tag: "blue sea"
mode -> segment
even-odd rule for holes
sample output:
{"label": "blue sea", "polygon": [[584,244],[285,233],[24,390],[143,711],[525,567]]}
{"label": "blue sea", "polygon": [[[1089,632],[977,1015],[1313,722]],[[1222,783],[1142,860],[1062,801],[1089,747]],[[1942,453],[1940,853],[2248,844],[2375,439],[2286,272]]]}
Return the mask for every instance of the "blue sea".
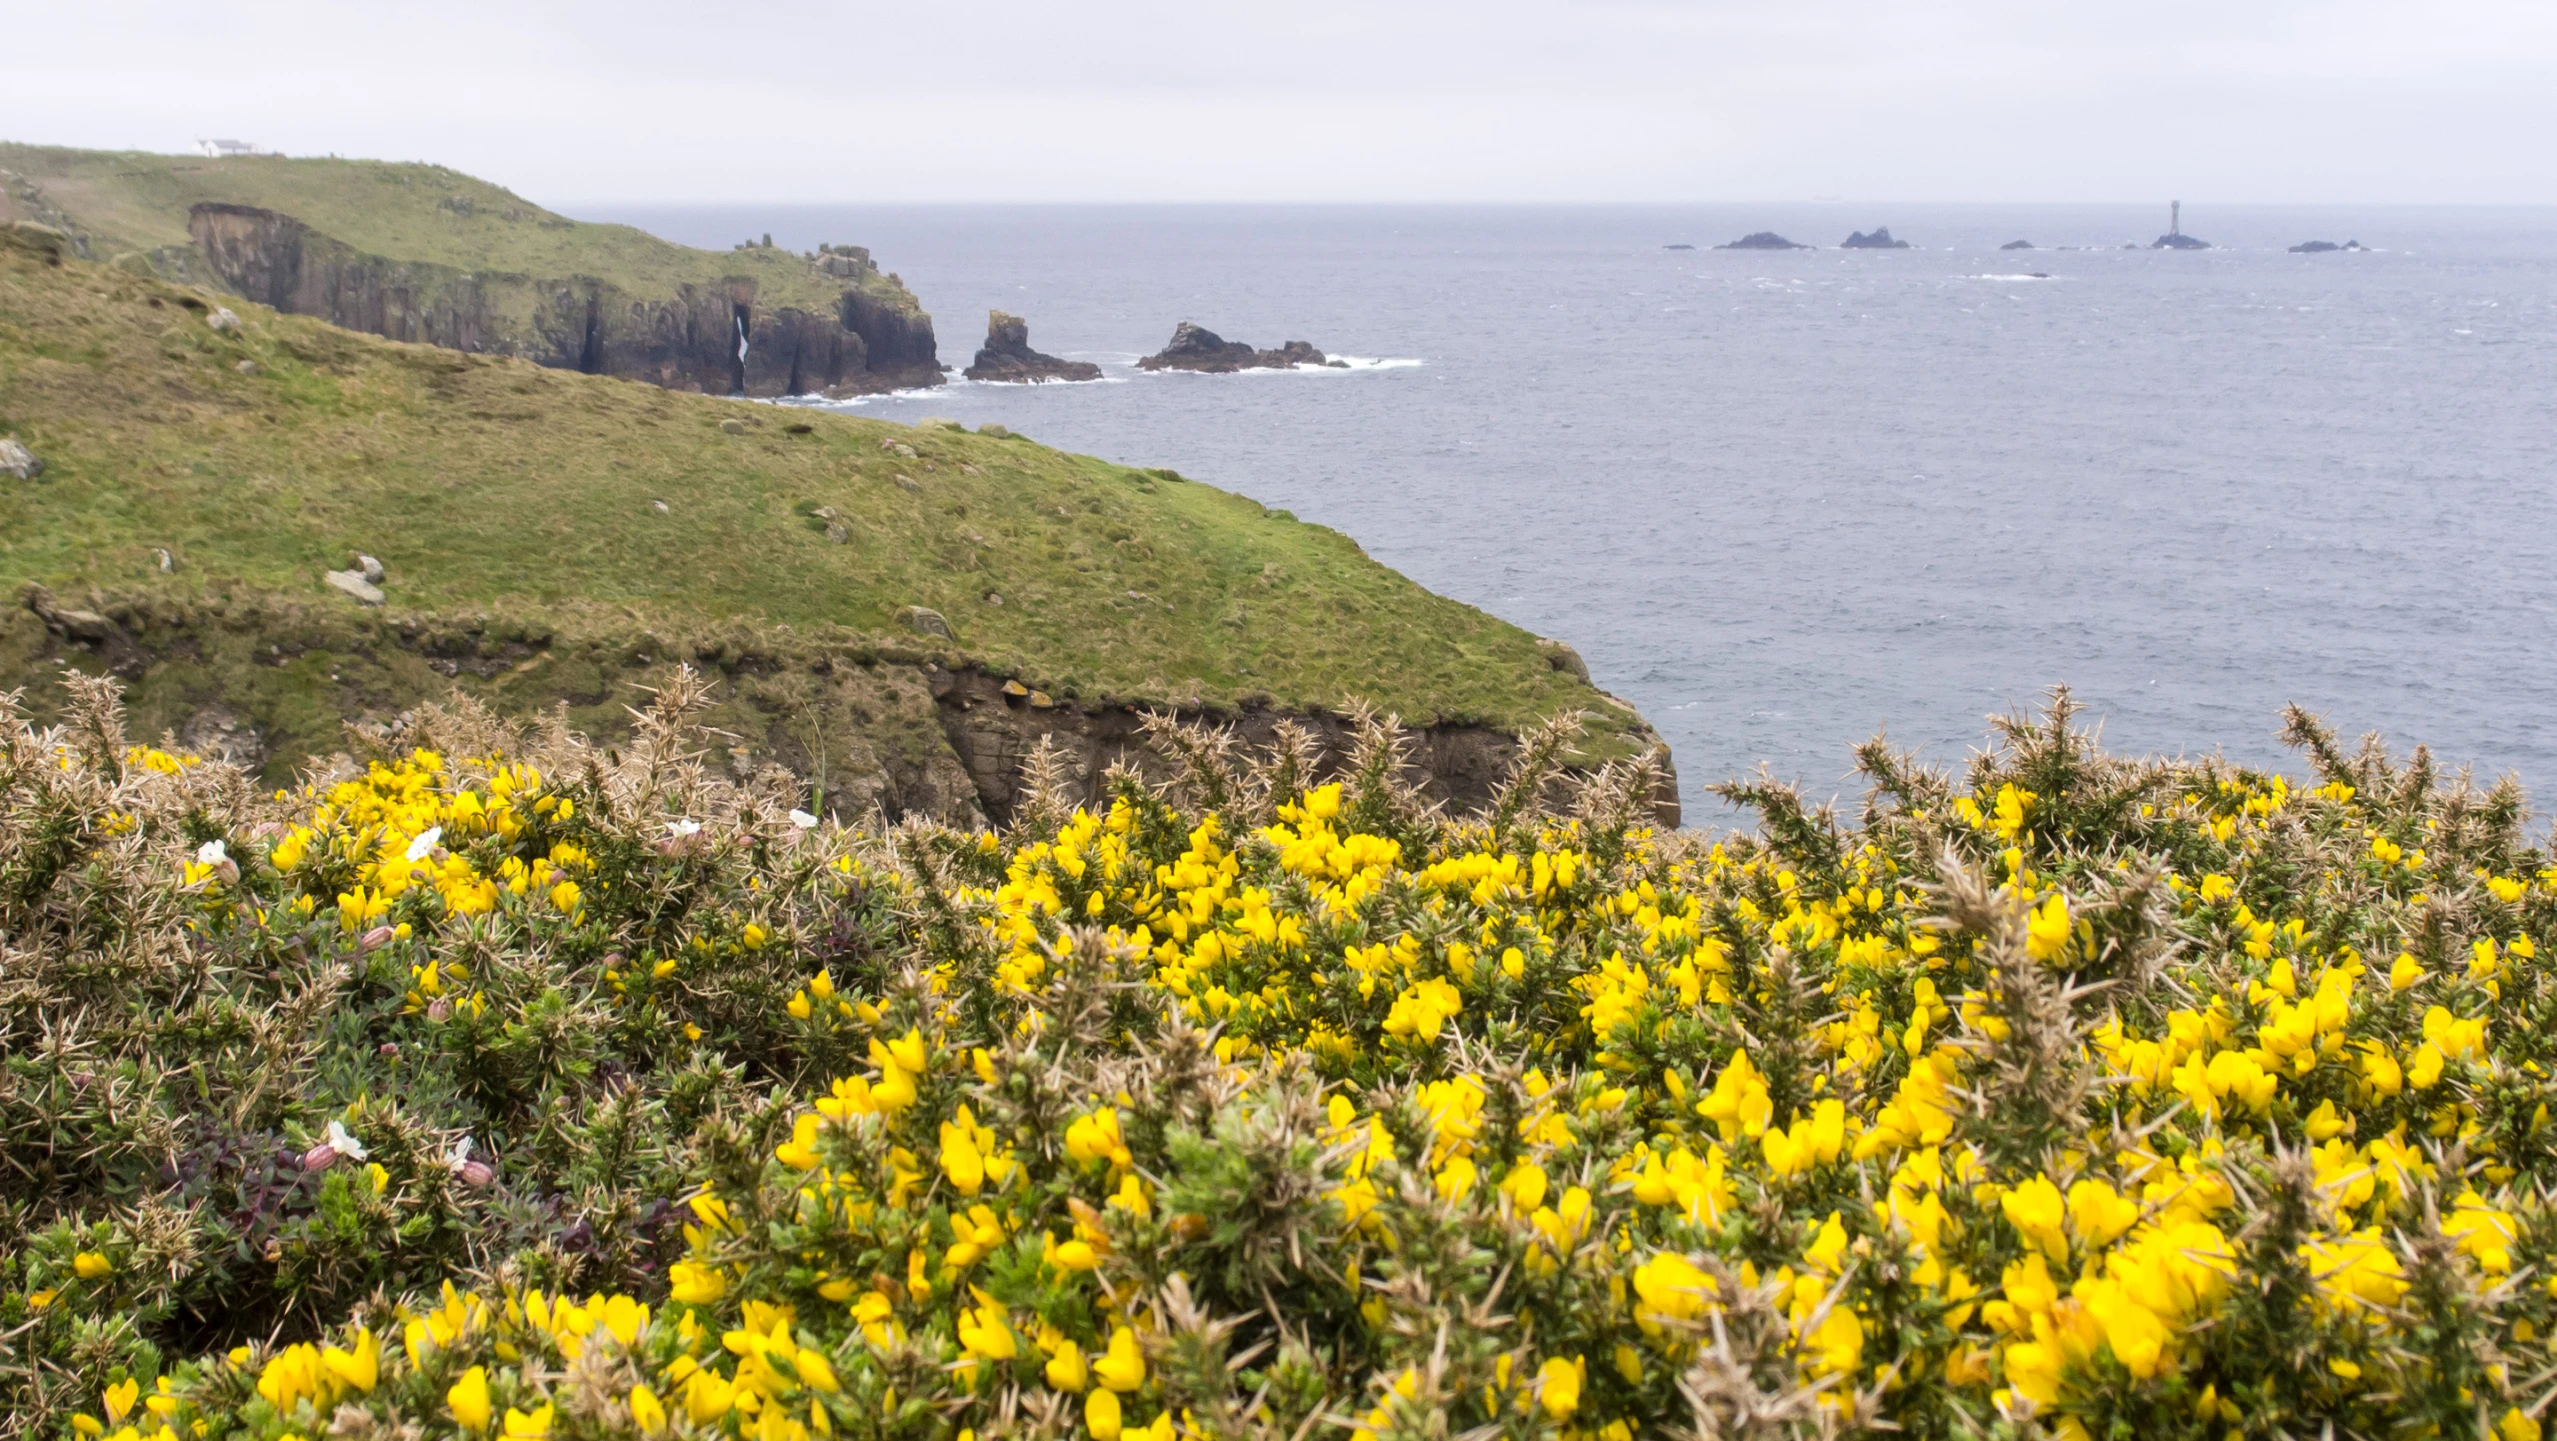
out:
{"label": "blue sea", "polygon": [[[863,243],[933,311],[945,362],[966,365],[991,306],[1026,315],[1035,348],[1104,365],[1103,382],[1029,387],[966,384],[852,404],[858,413],[1000,422],[1056,446],[1181,471],[1353,534],[1377,558],[1432,588],[1579,648],[1599,684],[1637,705],[1673,744],[1691,814],[1711,814],[1704,786],[1765,766],[1822,796],[1858,793],[1848,749],[1878,731],[1953,766],[1985,739],[1985,720],[2067,682],[2120,750],[2201,753],[2302,770],[2274,737],[2286,702],[2478,772],[2557,786],[2557,210],[2184,208],[2183,229],[2215,245],[2200,253],[2136,249],[2166,228],[2165,208],[1793,204],[1675,208],[830,207],[586,208],[687,243]],[[1184,318],[1262,347],[1304,338],[1354,369],[1215,377],[1135,371]],[[1824,248],[1776,253],[1710,247],[1768,228]],[[1880,224],[1913,248],[1842,252],[1839,239]],[[2362,242],[2360,253],[2288,254],[2309,239]]]}

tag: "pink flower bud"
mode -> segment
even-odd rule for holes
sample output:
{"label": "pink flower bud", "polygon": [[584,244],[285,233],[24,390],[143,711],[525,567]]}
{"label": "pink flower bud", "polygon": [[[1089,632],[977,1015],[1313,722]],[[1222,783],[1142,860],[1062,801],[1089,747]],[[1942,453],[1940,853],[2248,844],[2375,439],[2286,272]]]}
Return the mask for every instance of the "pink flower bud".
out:
{"label": "pink flower bud", "polygon": [[452,1012],[452,1004],[448,998],[439,997],[430,1003],[425,1014],[430,1022],[440,1023],[448,1019]]}
{"label": "pink flower bud", "polygon": [[455,1170],[455,1174],[464,1184],[476,1188],[485,1188],[494,1181],[494,1169],[486,1163],[474,1159],[467,1161]]}
{"label": "pink flower bud", "polygon": [[327,1170],[336,1162],[340,1154],[337,1148],[326,1141],[309,1149],[301,1158],[300,1167],[305,1173],[315,1173]]}
{"label": "pink flower bud", "polygon": [[395,927],[385,925],[375,927],[365,932],[359,940],[359,948],[361,952],[369,952],[380,947],[396,937]]}

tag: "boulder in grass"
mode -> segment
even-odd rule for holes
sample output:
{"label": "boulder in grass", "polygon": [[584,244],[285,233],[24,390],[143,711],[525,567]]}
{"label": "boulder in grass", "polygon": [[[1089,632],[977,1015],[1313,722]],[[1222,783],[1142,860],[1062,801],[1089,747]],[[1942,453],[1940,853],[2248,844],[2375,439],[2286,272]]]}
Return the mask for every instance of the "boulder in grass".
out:
{"label": "boulder in grass", "polygon": [[911,605],[901,609],[898,614],[900,621],[917,634],[935,636],[945,639],[956,639],[945,617],[936,610],[918,605]]}
{"label": "boulder in grass", "polygon": [[45,463],[20,441],[8,438],[0,438],[0,475],[19,480],[32,480],[41,476]]}
{"label": "boulder in grass", "polygon": [[323,576],[326,583],[367,606],[382,606],[386,601],[386,595],[358,570],[328,571]]}

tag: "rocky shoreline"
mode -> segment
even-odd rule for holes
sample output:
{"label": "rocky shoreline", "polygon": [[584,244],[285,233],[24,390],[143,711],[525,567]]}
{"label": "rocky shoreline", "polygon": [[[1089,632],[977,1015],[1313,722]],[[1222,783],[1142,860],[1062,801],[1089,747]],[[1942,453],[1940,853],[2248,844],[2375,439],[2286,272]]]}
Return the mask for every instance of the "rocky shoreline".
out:
{"label": "rocky shoreline", "polygon": [[1346,362],[1330,359],[1306,341],[1290,340],[1277,350],[1261,350],[1241,341],[1230,341],[1186,319],[1179,323],[1166,348],[1137,362],[1140,369],[1149,371],[1180,370],[1202,373],[1231,373],[1248,369],[1284,369],[1306,367],[1348,368]]}

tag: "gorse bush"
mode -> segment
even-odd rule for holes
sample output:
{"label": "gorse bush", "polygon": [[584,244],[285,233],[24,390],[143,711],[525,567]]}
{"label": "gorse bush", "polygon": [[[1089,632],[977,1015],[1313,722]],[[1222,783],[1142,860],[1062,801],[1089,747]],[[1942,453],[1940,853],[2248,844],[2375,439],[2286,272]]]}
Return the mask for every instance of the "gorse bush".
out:
{"label": "gorse bush", "polygon": [[453,706],[358,735],[366,755],[288,794],[124,738],[111,691],[84,681],[62,730],[10,729],[0,786],[0,1165],[0,1397],[10,1434],[221,1438],[682,1436],[1446,1438],[1784,1434],[2535,1437],[2553,1385],[2551,1277],[2557,870],[2525,837],[2522,801],[2290,722],[2315,787],[2209,760],[2139,763],[2098,753],[2060,696],[1953,777],[1868,746],[1869,799],[1852,825],[1768,782],[1725,788],[1763,816],[1755,835],[1655,834],[1644,766],[1557,779],[1562,730],[1531,738],[1509,791],[1477,817],[1433,814],[1405,786],[1400,732],[1375,719],[1337,774],[1301,734],[1251,756],[1220,735],[1158,723],[1168,780],[1113,772],[1099,806],[1078,805],[1044,752],[1008,832],[850,831],[801,812],[789,777],[717,782],[693,761],[696,683],[679,673],[622,751]]}

